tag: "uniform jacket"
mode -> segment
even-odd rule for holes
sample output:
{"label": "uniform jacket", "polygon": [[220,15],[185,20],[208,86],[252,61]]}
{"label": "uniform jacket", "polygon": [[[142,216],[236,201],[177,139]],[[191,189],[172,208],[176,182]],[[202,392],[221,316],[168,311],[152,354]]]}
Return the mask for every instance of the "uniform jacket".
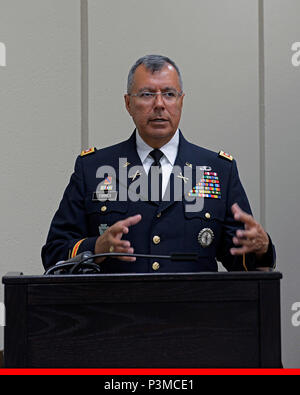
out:
{"label": "uniform jacket", "polygon": [[[270,247],[263,260],[258,262],[254,254],[249,254],[245,257],[230,255],[230,248],[234,247],[232,240],[237,230],[244,228],[242,224],[235,221],[230,208],[236,202],[242,209],[251,215],[250,205],[239,177],[235,159],[222,157],[216,153],[190,143],[183,136],[181,132],[178,154],[175,164],[183,169],[188,165],[191,170],[193,188],[200,184],[201,180],[197,179],[196,167],[210,170],[209,174],[215,174],[220,188],[205,196],[203,210],[189,213],[185,206],[192,204],[184,199],[175,199],[172,193],[169,201],[156,202],[148,201],[120,201],[121,185],[119,181],[121,177],[120,170],[130,172],[134,166],[143,166],[136,150],[135,132],[128,140],[113,146],[89,153],[78,157],[75,166],[75,170],[66,189],[58,210],[53,218],[46,244],[42,250],[42,259],[45,268],[49,268],[58,262],[75,256],[84,251],[94,251],[96,240],[105,229],[118,221],[137,214],[142,214],[142,221],[129,229],[129,233],[122,238],[130,241],[137,254],[166,255],[177,252],[197,253],[199,257],[196,262],[158,260],[145,258],[132,262],[124,262],[116,259],[108,258],[101,264],[102,273],[152,273],[156,271],[161,273],[180,272],[213,272],[218,270],[217,260],[229,271],[255,270],[257,266],[275,267],[275,250],[270,238]],[[106,175],[98,178],[97,170],[102,166],[110,166],[116,169],[116,179],[106,181],[113,191],[119,193],[115,200],[100,201],[95,198],[95,193],[99,188],[99,184],[105,185]],[[200,245],[199,234],[204,228],[213,233],[213,241],[207,246]],[[119,158],[126,158],[127,164],[120,169]],[[128,178],[128,188],[134,179]],[[172,192],[173,179],[171,176],[170,184]],[[158,261],[159,269],[152,264]]]}

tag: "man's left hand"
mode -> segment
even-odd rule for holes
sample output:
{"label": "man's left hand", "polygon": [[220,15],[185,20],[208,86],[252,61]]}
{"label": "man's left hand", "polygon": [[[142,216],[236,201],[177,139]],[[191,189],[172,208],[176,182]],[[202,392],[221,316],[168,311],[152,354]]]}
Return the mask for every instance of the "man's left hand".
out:
{"label": "man's left hand", "polygon": [[268,251],[269,243],[269,238],[267,234],[263,228],[253,217],[242,210],[237,203],[232,206],[232,211],[235,220],[244,223],[246,229],[242,230],[238,230],[235,237],[233,239],[233,243],[240,248],[231,248],[230,252],[233,255],[241,255],[251,253],[255,253],[259,259],[261,257]]}

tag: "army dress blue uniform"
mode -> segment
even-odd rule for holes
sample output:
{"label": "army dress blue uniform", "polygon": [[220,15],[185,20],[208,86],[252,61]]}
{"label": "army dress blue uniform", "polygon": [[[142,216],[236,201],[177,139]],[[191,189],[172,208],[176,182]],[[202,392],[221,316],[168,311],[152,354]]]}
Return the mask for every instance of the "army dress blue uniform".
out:
{"label": "army dress blue uniform", "polygon": [[[236,203],[246,212],[251,214],[250,206],[239,177],[235,159],[224,153],[218,154],[190,143],[180,134],[178,153],[175,164],[183,169],[187,164],[193,169],[192,174],[193,193],[199,194],[205,199],[202,211],[188,212],[186,205],[191,203],[183,199],[176,201],[171,197],[170,201],[119,201],[120,187],[117,174],[116,185],[112,186],[117,200],[98,201],[94,196],[101,179],[96,178],[97,170],[102,166],[110,166],[115,169],[119,170],[119,158],[127,158],[127,172],[134,166],[142,166],[136,147],[136,131],[128,140],[113,146],[99,150],[91,149],[77,158],[75,170],[51,225],[46,244],[42,250],[43,266],[47,269],[59,262],[75,256],[84,251],[94,252],[96,240],[104,230],[118,221],[140,213],[143,219],[136,225],[129,228],[129,233],[122,238],[130,241],[137,254],[166,255],[173,253],[198,253],[198,260],[194,262],[161,260],[145,258],[139,259],[135,262],[126,262],[116,259],[108,258],[100,265],[102,273],[129,273],[214,272],[218,270],[217,260],[229,271],[255,270],[257,266],[275,267],[275,249],[270,239],[269,249],[262,261],[258,261],[254,253],[243,256],[232,256],[229,249],[234,247],[232,239],[238,229],[244,229],[244,225],[234,220],[231,209],[232,204]],[[212,194],[204,194],[203,183],[196,179],[195,169],[200,166],[208,169],[206,182],[215,182]],[[210,239],[207,243],[201,241],[201,235]]]}

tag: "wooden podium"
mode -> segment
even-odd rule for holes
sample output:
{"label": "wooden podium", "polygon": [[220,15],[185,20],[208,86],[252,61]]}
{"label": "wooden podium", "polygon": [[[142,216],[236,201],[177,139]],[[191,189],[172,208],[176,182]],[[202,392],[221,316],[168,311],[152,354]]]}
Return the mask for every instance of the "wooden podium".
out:
{"label": "wooden podium", "polygon": [[5,343],[5,367],[10,368],[200,368],[281,368],[280,291],[281,273],[248,272],[243,273],[152,274],[132,275],[38,276],[8,275],[4,277],[6,314]]}

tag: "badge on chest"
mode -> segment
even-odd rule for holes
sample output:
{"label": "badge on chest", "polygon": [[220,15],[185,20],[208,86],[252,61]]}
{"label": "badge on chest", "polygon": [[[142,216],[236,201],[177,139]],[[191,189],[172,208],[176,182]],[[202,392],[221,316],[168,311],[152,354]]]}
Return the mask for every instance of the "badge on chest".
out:
{"label": "badge on chest", "polygon": [[208,247],[213,243],[214,237],[214,232],[209,228],[205,228],[201,230],[198,236],[198,241],[203,248],[207,248]]}

